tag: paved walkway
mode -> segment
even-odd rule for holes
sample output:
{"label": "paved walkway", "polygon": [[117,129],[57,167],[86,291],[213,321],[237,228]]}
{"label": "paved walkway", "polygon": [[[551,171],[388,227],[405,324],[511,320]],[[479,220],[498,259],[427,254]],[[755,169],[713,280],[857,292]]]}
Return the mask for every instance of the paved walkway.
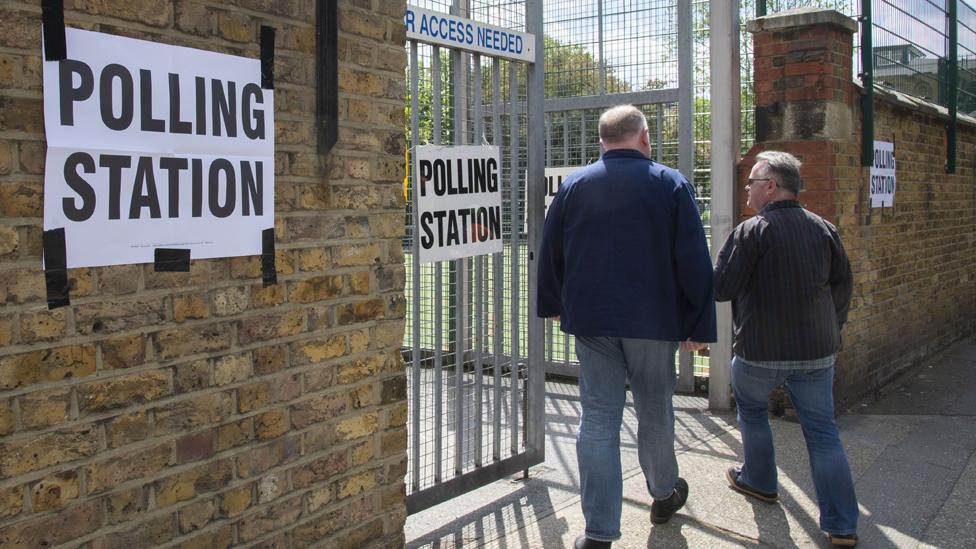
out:
{"label": "paved walkway", "polygon": [[[838,419],[854,475],[861,508],[859,534],[862,548],[925,547],[976,548],[976,369],[976,338],[953,347],[906,377],[877,403],[862,405]],[[624,483],[623,537],[614,548],[673,547],[828,547],[817,525],[818,512],[799,425],[782,419],[772,421],[780,471],[780,504],[772,505],[753,502],[727,488],[723,471],[742,457],[734,416],[708,413],[705,399],[677,395],[675,399],[678,461],[691,490],[687,506],[667,524],[653,527],[649,520],[649,502],[633,444],[637,424],[631,408],[627,410],[622,434]],[[550,382],[547,386],[547,461],[531,470],[529,478],[511,477],[408,518],[406,533],[408,547],[482,547],[559,549],[570,547],[584,525],[579,503],[574,438],[580,408],[575,385]]]}

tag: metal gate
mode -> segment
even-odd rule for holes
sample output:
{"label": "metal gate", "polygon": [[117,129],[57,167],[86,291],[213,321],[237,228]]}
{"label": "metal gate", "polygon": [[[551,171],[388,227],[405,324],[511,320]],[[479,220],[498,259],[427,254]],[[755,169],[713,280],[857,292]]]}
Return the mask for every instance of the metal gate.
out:
{"label": "metal gate", "polygon": [[527,185],[527,181],[541,182],[543,170],[542,98],[542,0],[497,3],[472,0],[411,1],[411,6],[535,35],[536,62],[520,62],[427,43],[415,38],[408,40],[408,76],[409,148],[424,144],[495,145],[501,149],[502,225],[504,252],[421,265],[414,221],[418,214],[413,182],[415,167],[408,161],[406,233],[403,247],[406,271],[407,324],[403,351],[408,370],[408,433],[407,512],[413,513],[544,461],[544,377],[541,322],[535,318],[533,253],[541,237],[541,185]]}
{"label": "metal gate", "polygon": [[[546,169],[586,165],[599,157],[598,119],[603,110],[616,105],[631,104],[641,109],[647,119],[656,160],[676,168],[695,185],[693,110],[694,93],[693,68],[693,0],[649,0],[636,4],[593,0],[550,0],[546,6],[546,27],[549,49],[566,48],[578,56],[583,46],[595,52],[592,67],[546,67],[557,75],[555,81],[545,86]],[[546,373],[573,378],[578,377],[579,365],[575,355],[573,337],[560,331],[558,322],[546,320],[544,325]],[[694,375],[707,372],[708,358],[679,352],[677,391],[694,392]],[[708,230],[709,200],[699,185],[698,202]],[[551,51],[550,60],[565,57]],[[622,54],[614,50],[626,48]]]}

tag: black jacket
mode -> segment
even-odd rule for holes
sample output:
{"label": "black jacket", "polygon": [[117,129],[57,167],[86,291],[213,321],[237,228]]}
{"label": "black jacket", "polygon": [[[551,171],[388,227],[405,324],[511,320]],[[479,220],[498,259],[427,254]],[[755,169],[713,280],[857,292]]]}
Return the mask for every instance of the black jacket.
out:
{"label": "black jacket", "polygon": [[740,224],[728,238],[719,254],[715,269],[715,296],[718,301],[732,301],[734,330],[733,353],[747,360],[766,361],[810,360],[835,354],[840,348],[840,331],[846,320],[852,292],[852,273],[847,256],[835,227],[817,215],[802,208],[796,200],[771,202],[754,217]]}

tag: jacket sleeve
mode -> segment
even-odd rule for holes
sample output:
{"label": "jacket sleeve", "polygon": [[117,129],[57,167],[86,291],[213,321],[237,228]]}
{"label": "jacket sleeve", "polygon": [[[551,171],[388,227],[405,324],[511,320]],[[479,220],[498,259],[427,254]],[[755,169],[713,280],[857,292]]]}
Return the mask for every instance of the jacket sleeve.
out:
{"label": "jacket sleeve", "polygon": [[733,230],[729,235],[718,255],[714,273],[716,300],[722,302],[731,300],[745,292],[747,286],[758,259],[757,244],[755,238],[746,227],[746,223],[742,223]]}
{"label": "jacket sleeve", "polygon": [[564,264],[562,238],[562,222],[563,200],[564,194],[561,189],[555,197],[547,213],[544,225],[542,242],[539,253],[538,273],[537,316],[544,318],[550,318],[561,314],[561,296]]}
{"label": "jacket sleeve", "polygon": [[831,239],[831,264],[828,282],[830,286],[838,324],[841,328],[846,322],[852,295],[853,278],[850,264],[839,235],[833,226],[828,225]]}
{"label": "jacket sleeve", "polygon": [[674,193],[675,204],[673,258],[675,273],[681,298],[681,306],[680,333],[682,340],[690,340],[698,342],[713,342],[717,340],[716,319],[712,265],[704,232],[693,189],[689,183],[682,178]]}

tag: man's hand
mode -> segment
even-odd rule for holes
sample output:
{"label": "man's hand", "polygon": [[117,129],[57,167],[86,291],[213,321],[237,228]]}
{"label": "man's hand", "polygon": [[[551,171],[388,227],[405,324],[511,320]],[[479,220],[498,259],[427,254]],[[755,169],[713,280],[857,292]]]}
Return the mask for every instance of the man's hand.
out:
{"label": "man's hand", "polygon": [[708,344],[689,340],[680,342],[680,350],[683,352],[694,352],[708,347]]}
{"label": "man's hand", "polygon": [[556,322],[560,321],[560,315],[554,315],[556,316],[548,317],[549,320],[556,321]]}

